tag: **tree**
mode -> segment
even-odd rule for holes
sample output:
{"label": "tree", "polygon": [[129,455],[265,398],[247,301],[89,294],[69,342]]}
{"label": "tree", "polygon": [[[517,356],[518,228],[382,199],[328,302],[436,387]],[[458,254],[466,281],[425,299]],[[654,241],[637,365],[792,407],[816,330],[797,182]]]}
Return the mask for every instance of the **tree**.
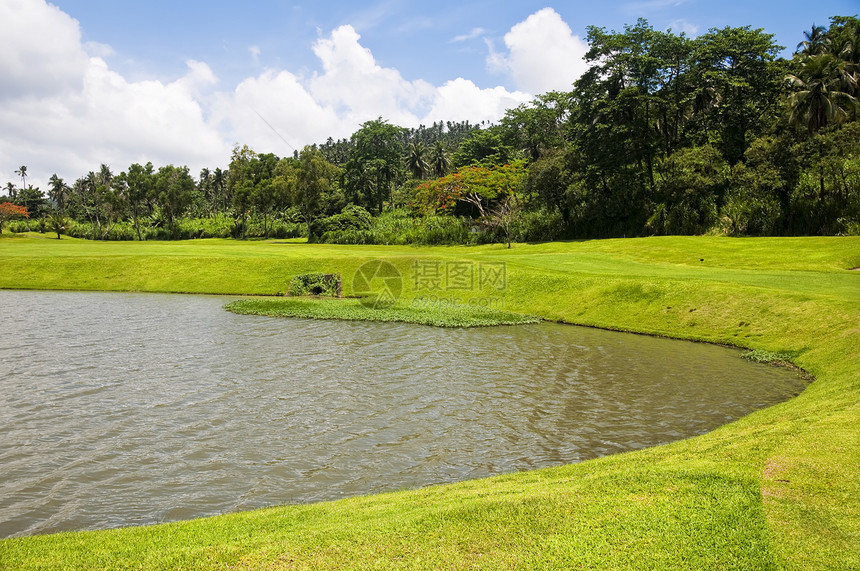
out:
{"label": "tree", "polygon": [[65,210],[65,205],[70,189],[64,182],[62,178],[60,178],[54,173],[49,180],[49,185],[48,196],[55,206],[57,211],[62,214]]}
{"label": "tree", "polygon": [[114,176],[108,165],[101,164],[98,173],[92,172],[88,173],[86,187],[89,200],[88,206],[92,221],[94,221],[93,230],[100,239],[105,239],[114,223],[120,218],[124,209],[123,198],[114,185]]}
{"label": "tree", "polygon": [[477,218],[487,218],[489,207],[497,201],[518,192],[525,179],[526,173],[524,161],[518,161],[509,165],[488,167],[475,165],[462,168],[455,173],[419,185],[416,190],[416,204],[420,210],[451,213],[459,201],[474,207]]}
{"label": "tree", "polygon": [[242,240],[246,234],[246,222],[247,214],[252,206],[254,183],[254,166],[253,162],[257,154],[246,145],[240,147],[236,145],[232,152],[227,185],[236,217],[235,221],[236,225],[241,224],[240,230]]}
{"label": "tree", "polygon": [[472,131],[469,137],[464,140],[453,154],[452,161],[456,169],[464,166],[479,165],[490,166],[507,164],[515,157],[514,148],[504,142],[504,132],[502,128],[491,128],[489,129],[479,129]]}
{"label": "tree", "polygon": [[14,218],[21,217],[28,219],[29,217],[29,213],[25,207],[9,202],[0,202],[0,234],[2,231],[3,223]]}
{"label": "tree", "polygon": [[849,114],[858,104],[858,100],[847,91],[843,90],[845,86],[845,62],[829,53],[821,53],[804,59],[797,75],[790,75],[785,78],[794,91],[788,100],[791,111],[789,120],[792,125],[805,126],[810,136],[832,123],[840,123],[849,118]]}
{"label": "tree", "polygon": [[143,240],[140,225],[140,219],[143,214],[148,199],[153,196],[154,184],[154,168],[151,162],[147,162],[145,166],[135,163],[130,166],[127,172],[120,175],[124,181],[127,201],[131,211],[134,228],[139,241]]}
{"label": "tree", "polygon": [[283,208],[285,201],[285,195],[279,187],[271,185],[275,169],[280,160],[276,155],[269,153],[259,155],[251,162],[251,168],[254,173],[254,185],[251,200],[256,211],[263,216],[264,237],[268,238],[269,232],[268,219],[273,210]]}
{"label": "tree", "polygon": [[653,200],[657,203],[648,222],[649,231],[659,234],[702,234],[717,223],[717,210],[728,185],[728,171],[726,163],[718,150],[712,146],[707,145],[700,147],[686,147],[661,160],[657,167],[657,185]]}
{"label": "tree", "polygon": [[26,179],[28,175],[27,172],[27,168],[25,165],[21,165],[15,172],[17,174],[21,177],[22,181],[22,189],[25,189],[27,187],[26,183]]}
{"label": "tree", "polygon": [[534,198],[549,209],[558,211],[561,215],[565,226],[570,224],[573,207],[571,194],[569,189],[574,177],[568,165],[567,154],[557,151],[552,153],[548,153],[530,165],[525,183],[525,193]]}
{"label": "tree", "polygon": [[449,172],[451,165],[450,156],[444,144],[441,140],[436,140],[434,143],[430,159],[430,166],[432,174],[437,178],[445,176]]}
{"label": "tree", "polygon": [[214,217],[217,211],[217,200],[213,191],[213,175],[209,168],[202,168],[199,174],[197,184],[197,188],[207,202],[209,214]]}
{"label": "tree", "polygon": [[159,168],[154,178],[153,193],[156,201],[162,208],[167,218],[168,227],[175,232],[176,219],[181,216],[186,208],[190,205],[195,187],[193,179],[190,174],[187,166],[177,167],[173,165],[167,165]]}
{"label": "tree", "polygon": [[781,91],[782,68],[775,58],[782,47],[774,43],[774,35],[748,27],[713,29],[694,40],[695,50],[694,80],[700,101],[711,101],[708,105],[702,108],[702,122],[704,132],[698,143],[707,144],[709,136],[717,140],[717,146],[731,166],[740,161],[754,137],[762,133],[770,116],[776,109]]}
{"label": "tree", "polygon": [[511,239],[513,227],[523,207],[521,199],[515,194],[511,193],[504,196],[491,210],[485,221],[489,227],[499,229],[503,234],[507,243],[507,248],[511,249]]}
{"label": "tree", "polygon": [[423,179],[430,170],[427,160],[427,150],[423,142],[414,142],[409,144],[406,161],[406,168],[415,179]]}
{"label": "tree", "polygon": [[369,210],[381,213],[385,202],[390,199],[393,185],[400,179],[402,148],[400,140],[405,130],[381,119],[365,122],[359,130],[351,136],[351,140],[353,147],[346,165],[344,175],[344,184],[347,197],[350,201],[363,206]]}
{"label": "tree", "polygon": [[326,160],[322,152],[307,145],[302,151],[297,162],[287,162],[283,164],[282,175],[286,183],[291,202],[299,211],[306,222],[308,234],[308,242],[312,240],[311,231],[311,226],[314,220],[324,208],[327,201],[333,189],[333,185],[339,174],[340,169]]}
{"label": "tree", "polygon": [[48,226],[51,231],[56,232],[58,241],[60,240],[62,231],[66,228],[66,220],[62,213],[58,210],[54,210],[50,215],[48,219]]}
{"label": "tree", "polygon": [[507,111],[501,122],[504,138],[508,143],[524,152],[532,160],[537,160],[545,153],[565,146],[565,125],[569,119],[572,102],[570,93],[550,92],[539,96],[529,104],[524,104]]}
{"label": "tree", "polygon": [[[229,172],[216,167],[212,177],[212,185],[213,199],[217,205],[220,202],[221,211],[226,211],[232,198],[227,190],[227,181],[229,177]],[[214,204],[212,208],[216,208]]]}
{"label": "tree", "polygon": [[29,215],[27,218],[28,231],[29,229],[29,221],[30,217],[37,218],[41,218],[46,210],[47,204],[44,193],[38,188],[31,185],[19,191],[16,202],[27,209]]}
{"label": "tree", "polygon": [[85,176],[78,179],[72,187],[70,201],[73,209],[83,213],[92,227],[92,239],[99,239],[104,237],[110,229],[113,209],[110,205],[112,201],[111,190],[105,183],[105,172],[97,173],[91,171]]}
{"label": "tree", "polygon": [[813,23],[810,31],[804,31],[804,40],[797,45],[796,49],[796,53],[805,56],[811,56],[820,54],[826,49],[828,41],[827,36],[827,29],[823,26],[817,26]]}

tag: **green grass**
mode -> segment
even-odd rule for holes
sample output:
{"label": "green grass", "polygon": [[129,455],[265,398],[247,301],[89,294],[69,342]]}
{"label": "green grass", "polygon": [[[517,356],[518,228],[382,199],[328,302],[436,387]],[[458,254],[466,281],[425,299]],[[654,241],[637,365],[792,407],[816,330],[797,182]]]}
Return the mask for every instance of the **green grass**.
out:
{"label": "green grass", "polygon": [[365,307],[358,299],[291,298],[287,299],[244,299],[229,303],[224,308],[238,314],[299,318],[353,320],[391,322],[404,322],[441,327],[466,327],[522,324],[539,322],[539,318],[508,312],[498,311],[467,305],[444,306],[398,305],[382,308]]}
{"label": "green grass", "polygon": [[404,275],[403,304],[423,300],[410,278],[415,262],[506,264],[506,288],[443,293],[457,298],[449,308],[501,296],[504,311],[574,323],[734,345],[768,356],[788,357],[816,379],[800,396],[693,439],[578,464],[461,483],[304,506],[289,506],[149,527],[15,538],[0,542],[0,569],[180,568],[355,569],[424,568],[481,569],[579,568],[600,569],[860,569],[860,372],[860,271],[860,238],[762,238],[672,237],[526,245],[432,248],[287,244],[211,240],[173,243],[94,243],[32,235],[10,239],[0,238],[0,288],[84,289],[223,293],[269,295],[285,291],[293,274],[338,271],[344,276],[344,295],[352,296],[351,277],[364,262],[385,259]]}

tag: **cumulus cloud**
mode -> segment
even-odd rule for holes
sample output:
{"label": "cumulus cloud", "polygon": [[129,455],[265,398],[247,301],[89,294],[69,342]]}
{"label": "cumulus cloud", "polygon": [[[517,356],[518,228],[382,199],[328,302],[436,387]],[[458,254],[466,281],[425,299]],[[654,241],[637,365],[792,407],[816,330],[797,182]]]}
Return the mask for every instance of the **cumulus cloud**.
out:
{"label": "cumulus cloud", "polygon": [[22,164],[28,165],[34,185],[44,185],[52,172],[67,178],[80,176],[103,162],[118,170],[126,168],[133,161],[202,165],[229,151],[217,130],[207,123],[200,96],[217,81],[209,66],[202,62],[189,61],[186,74],[170,83],[155,81],[130,82],[109,68],[105,60],[97,56],[111,53],[109,46],[93,43],[82,44],[79,23],[54,6],[40,0],[10,0],[0,3],[0,123],[0,174],[12,181],[11,172]]}
{"label": "cumulus cloud", "polygon": [[0,5],[0,101],[17,96],[41,97],[81,88],[88,61],[88,57],[81,44],[81,37],[78,22],[52,5],[28,0],[4,0]]}
{"label": "cumulus cloud", "polygon": [[382,116],[397,124],[414,124],[417,119],[416,113],[430,102],[435,87],[423,80],[406,81],[396,69],[379,67],[370,51],[359,43],[360,37],[352,26],[346,25],[333,30],[330,37],[318,40],[314,46],[314,51],[323,66],[323,73],[315,75],[309,82],[309,89],[317,101],[333,107],[348,121],[359,123]]}
{"label": "cumulus cloud", "polygon": [[144,162],[188,164],[197,167],[228,151],[216,129],[206,123],[203,110],[194,95],[202,85],[211,80],[211,71],[203,64],[189,62],[188,74],[167,85],[157,81],[129,82],[111,70],[103,60],[93,57],[88,62],[79,91],[58,96],[16,98],[5,102],[0,111],[0,128],[5,134],[0,155],[5,171],[16,164],[29,164],[36,180],[45,180],[54,170],[67,177],[79,176],[103,162],[119,170],[136,161]]}
{"label": "cumulus cloud", "polygon": [[[131,81],[112,68],[106,60],[113,52],[109,45],[82,42],[79,23],[44,0],[2,0],[0,6],[0,181],[15,180],[13,170],[27,164],[33,185],[45,187],[48,177],[55,172],[69,182],[106,162],[116,173],[134,162],[187,165],[195,172],[204,167],[226,166],[233,143],[247,144],[258,151],[286,155],[307,144],[349,136],[365,121],[381,117],[397,125],[412,127],[440,120],[496,121],[506,110],[532,98],[523,91],[510,92],[501,87],[484,89],[461,77],[436,86],[422,80],[406,80],[398,70],[379,65],[352,26],[342,26],[317,39],[313,47],[321,68],[304,76],[280,69],[268,69],[233,86],[222,86],[207,62],[188,60],[185,73],[171,81],[153,80]],[[511,30],[509,62],[513,68],[521,64],[520,31]],[[248,48],[252,57],[259,54],[257,46]]]}
{"label": "cumulus cloud", "polygon": [[509,92],[503,88],[481,89],[470,81],[459,78],[436,88],[424,80],[407,81],[397,70],[380,66],[369,50],[360,44],[360,37],[352,26],[346,25],[334,30],[329,36],[318,39],[313,50],[321,62],[322,70],[305,79],[285,71],[277,72],[270,70],[257,77],[244,80],[233,93],[219,96],[215,116],[229,126],[232,140],[246,142],[253,147],[259,143],[260,148],[284,148],[285,140],[292,149],[300,149],[304,144],[323,141],[330,136],[334,138],[349,137],[363,122],[381,117],[397,125],[412,127],[441,120],[452,121],[470,120],[474,122],[499,120],[506,110],[532,98],[523,92]]}
{"label": "cumulus cloud", "polygon": [[350,133],[339,133],[340,126],[335,110],[316,101],[302,84],[300,78],[286,71],[277,72],[269,70],[257,77],[244,79],[232,93],[219,94],[213,108],[213,117],[217,122],[222,123],[231,141],[246,144],[256,149],[266,149],[283,156],[301,148],[304,144],[321,141],[328,136],[346,136]]}
{"label": "cumulus cloud", "polygon": [[518,89],[535,94],[543,93],[554,90],[569,90],[573,82],[588,69],[583,57],[588,50],[588,43],[573,34],[571,29],[552,8],[544,8],[516,25],[505,35],[504,40],[508,50],[507,55],[496,52],[492,43],[488,42],[489,54],[487,60],[488,67],[491,71],[504,72],[510,75]]}
{"label": "cumulus cloud", "polygon": [[471,81],[459,78],[443,85],[436,90],[432,107],[425,116],[423,123],[430,124],[434,121],[463,121],[468,120],[474,123],[478,123],[482,121],[494,122],[503,116],[506,110],[513,108],[532,99],[531,95],[521,92],[509,92],[501,86],[489,89],[481,89]]}

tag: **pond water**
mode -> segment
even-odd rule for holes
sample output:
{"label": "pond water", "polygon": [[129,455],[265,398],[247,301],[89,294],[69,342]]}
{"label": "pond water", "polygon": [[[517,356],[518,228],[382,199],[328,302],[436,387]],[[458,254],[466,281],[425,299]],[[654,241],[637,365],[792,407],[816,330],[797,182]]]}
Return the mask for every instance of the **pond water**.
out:
{"label": "pond water", "polygon": [[584,460],[697,435],[800,392],[806,384],[795,372],[743,361],[737,351],[720,347],[554,324],[472,329],[442,329],[406,324],[296,320],[234,315],[223,310],[224,297],[138,294],[0,291],[0,537],[156,523],[282,504],[301,503],[456,481]]}

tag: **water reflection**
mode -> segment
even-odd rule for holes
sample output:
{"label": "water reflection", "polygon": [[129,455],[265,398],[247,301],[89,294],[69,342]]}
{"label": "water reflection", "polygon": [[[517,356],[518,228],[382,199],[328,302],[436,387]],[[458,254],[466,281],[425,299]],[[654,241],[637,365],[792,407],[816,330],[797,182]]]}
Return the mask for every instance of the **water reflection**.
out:
{"label": "water reflection", "polygon": [[286,320],[234,315],[220,309],[227,299],[201,296],[0,291],[2,340],[0,356],[0,537],[55,531],[156,523],[285,503],[307,502],[453,481],[570,462],[671,441],[701,433],[801,391],[805,382],[787,371],[744,362],[737,352],[718,347],[551,324],[499,328],[447,330],[403,324]]}

